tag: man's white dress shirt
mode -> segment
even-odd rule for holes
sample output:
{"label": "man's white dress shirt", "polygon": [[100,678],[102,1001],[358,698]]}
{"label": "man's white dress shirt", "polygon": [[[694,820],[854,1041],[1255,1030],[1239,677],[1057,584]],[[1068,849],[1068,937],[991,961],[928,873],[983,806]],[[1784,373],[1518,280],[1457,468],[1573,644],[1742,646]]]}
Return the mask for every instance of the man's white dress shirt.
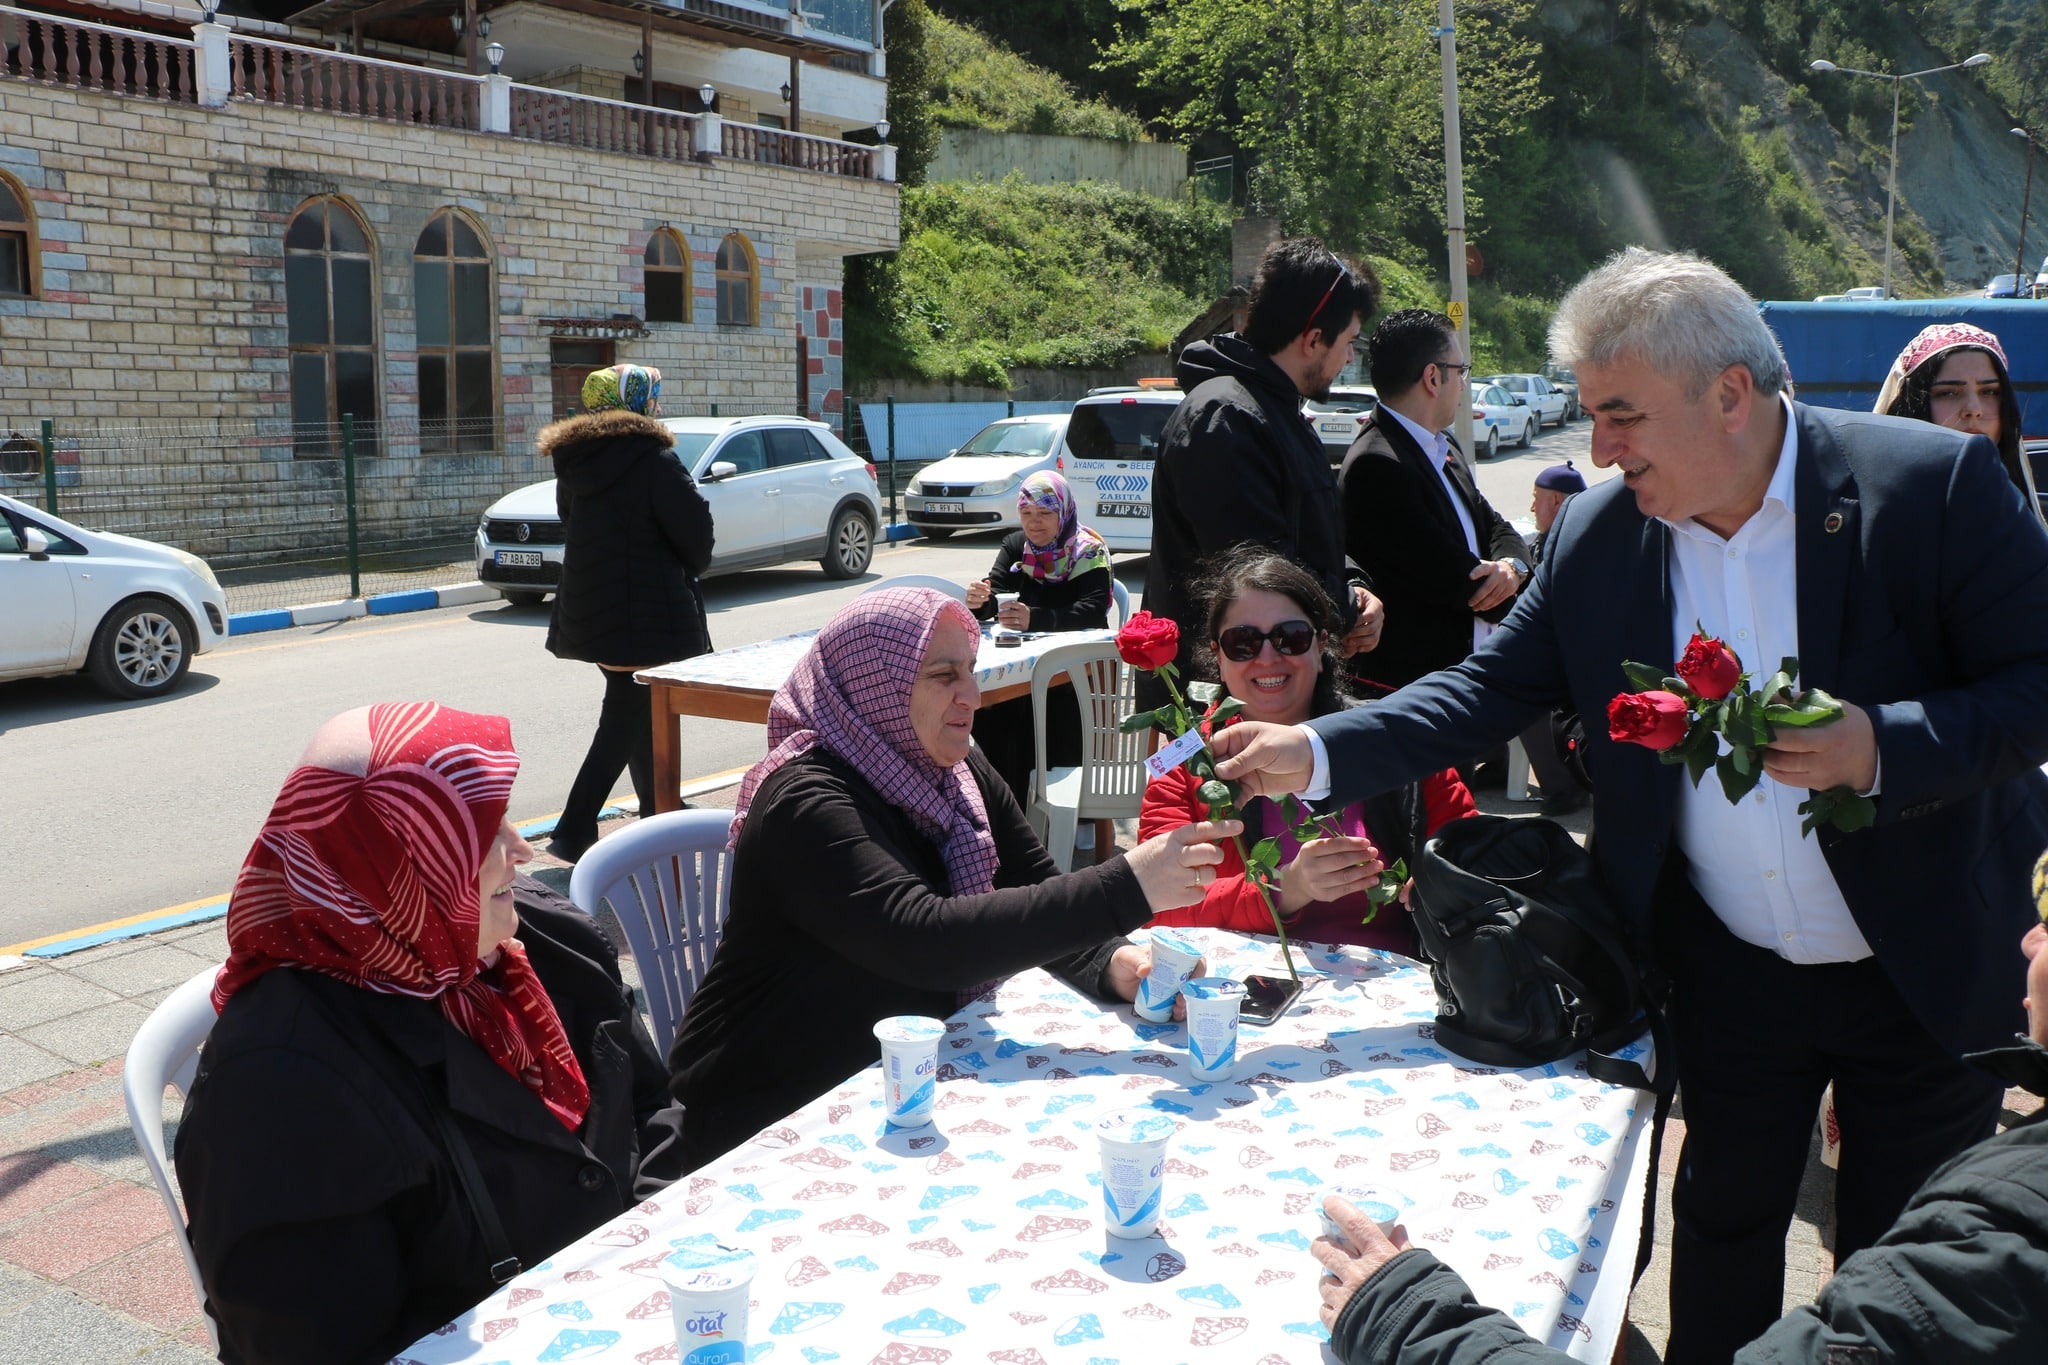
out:
{"label": "man's white dress shirt", "polygon": [[[1449,474],[1449,461],[1455,458],[1448,435],[1440,432],[1432,433],[1390,406],[1381,404],[1378,410],[1392,415],[1426,453],[1460,524],[1468,550],[1483,561],[1486,557],[1478,545],[1476,527],[1471,510]],[[1473,620],[1473,649],[1477,649],[1493,631],[1493,625],[1474,614]]]}

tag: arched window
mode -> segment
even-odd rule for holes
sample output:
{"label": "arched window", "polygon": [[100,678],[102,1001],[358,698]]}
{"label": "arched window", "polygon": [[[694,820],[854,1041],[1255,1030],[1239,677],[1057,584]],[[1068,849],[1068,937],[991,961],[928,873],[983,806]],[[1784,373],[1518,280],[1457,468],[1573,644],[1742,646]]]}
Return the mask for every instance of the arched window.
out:
{"label": "arched window", "polygon": [[722,325],[752,326],[758,323],[758,275],[754,251],[744,235],[733,231],[724,238],[717,253],[715,278],[717,322]]}
{"label": "arched window", "polygon": [[432,217],[416,242],[414,259],[421,450],[428,453],[487,451],[494,448],[497,405],[495,382],[495,296],[490,253],[478,230],[461,213],[445,208]]}
{"label": "arched window", "polygon": [[10,176],[0,172],[0,297],[36,297],[39,292],[39,260],[38,237],[30,199],[24,187]]}
{"label": "arched window", "polygon": [[679,234],[668,228],[660,228],[653,233],[643,254],[646,321],[683,323],[690,321],[691,301],[690,263],[687,248]]}
{"label": "arched window", "polygon": [[375,450],[378,414],[372,254],[366,229],[350,208],[339,200],[325,198],[310,200],[291,218],[285,233],[286,300],[295,452],[306,457],[339,454],[343,414],[353,415],[359,454]]}

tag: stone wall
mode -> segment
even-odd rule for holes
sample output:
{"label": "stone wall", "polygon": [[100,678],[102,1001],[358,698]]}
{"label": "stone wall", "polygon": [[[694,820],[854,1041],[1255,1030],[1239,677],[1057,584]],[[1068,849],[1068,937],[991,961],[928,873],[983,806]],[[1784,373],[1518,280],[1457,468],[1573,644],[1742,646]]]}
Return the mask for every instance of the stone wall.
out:
{"label": "stone wall", "polygon": [[1119,141],[1071,136],[1011,133],[977,129],[944,128],[926,177],[932,181],[1000,180],[1014,171],[1030,183],[1055,184],[1102,181],[1161,198],[1176,198],[1183,192],[1188,176],[1187,149],[1175,144]]}
{"label": "stone wall", "polygon": [[[363,487],[389,503],[374,510],[394,540],[465,533],[489,500],[543,473],[532,440],[551,415],[549,319],[645,315],[640,255],[656,227],[674,227],[691,249],[692,318],[615,341],[617,360],[660,367],[671,415],[795,410],[801,345],[836,352],[842,256],[896,247],[896,186],[729,160],[671,163],[471,133],[236,101],[216,110],[7,81],[0,109],[0,167],[25,189],[39,221],[41,297],[0,300],[0,436],[55,418],[65,490],[58,511],[97,505],[101,524],[163,537],[205,554],[257,555],[304,544],[306,513],[330,504],[335,461],[292,458],[283,233],[293,213],[311,197],[333,195],[355,208],[373,239],[382,441],[360,462]],[[494,257],[500,440],[485,454],[420,454],[412,247],[430,216],[452,206],[478,227]],[[759,261],[759,325],[722,327],[715,320],[714,262],[719,243],[733,230],[745,234]],[[810,383],[813,411],[836,418],[836,353]],[[798,282],[826,294],[827,334],[818,333],[815,307],[800,316]],[[207,526],[269,527],[234,536]],[[37,484],[7,491],[35,498]]]}

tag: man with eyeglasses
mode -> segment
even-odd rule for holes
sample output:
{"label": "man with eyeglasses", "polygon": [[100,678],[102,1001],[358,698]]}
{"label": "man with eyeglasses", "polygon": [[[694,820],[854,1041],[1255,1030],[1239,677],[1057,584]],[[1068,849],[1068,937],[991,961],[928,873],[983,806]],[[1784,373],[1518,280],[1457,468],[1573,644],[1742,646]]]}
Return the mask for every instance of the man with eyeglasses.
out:
{"label": "man with eyeglasses", "polygon": [[[1222,334],[1186,347],[1175,375],[1186,396],[1164,428],[1154,470],[1152,543],[1144,606],[1180,625],[1182,671],[1186,673],[1202,631],[1192,589],[1204,562],[1242,544],[1266,544],[1300,564],[1320,582],[1338,608],[1346,631],[1340,646],[1346,656],[1377,647],[1383,617],[1379,600],[1348,568],[1334,474],[1301,405],[1305,398],[1322,398],[1349,361],[1363,322],[1378,308],[1379,285],[1369,268],[1347,266],[1316,238],[1277,242],[1264,256],[1254,279],[1242,332]],[[1164,701],[1163,690],[1148,676],[1140,681],[1141,705]]]}
{"label": "man with eyeglasses", "polygon": [[1347,555],[1369,575],[1387,611],[1384,641],[1370,656],[1353,660],[1353,673],[1373,691],[1386,692],[1465,659],[1507,614],[1530,577],[1526,544],[1508,521],[1489,505],[1468,472],[1448,431],[1468,398],[1469,361],[1451,318],[1439,312],[1406,308],[1381,320],[1367,344],[1367,360],[1380,403],[1343,459],[1339,479]]}

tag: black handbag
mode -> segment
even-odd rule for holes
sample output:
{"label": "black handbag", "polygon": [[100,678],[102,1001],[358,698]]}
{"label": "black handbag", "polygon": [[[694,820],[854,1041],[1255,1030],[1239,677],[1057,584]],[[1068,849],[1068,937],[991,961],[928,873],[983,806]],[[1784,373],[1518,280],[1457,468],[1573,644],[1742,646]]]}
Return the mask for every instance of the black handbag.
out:
{"label": "black handbag", "polygon": [[[1662,1015],[1648,990],[1592,859],[1560,825],[1545,819],[1473,816],[1447,824],[1425,846],[1414,873],[1413,918],[1439,999],[1434,1039],[1447,1048],[1476,1062],[1518,1068],[1556,1062],[1584,1047],[1588,1075],[1668,1096],[1675,1085],[1675,1061]],[[1655,1048],[1652,1076],[1639,1062],[1611,1055],[1640,1037],[1648,1028]]]}

